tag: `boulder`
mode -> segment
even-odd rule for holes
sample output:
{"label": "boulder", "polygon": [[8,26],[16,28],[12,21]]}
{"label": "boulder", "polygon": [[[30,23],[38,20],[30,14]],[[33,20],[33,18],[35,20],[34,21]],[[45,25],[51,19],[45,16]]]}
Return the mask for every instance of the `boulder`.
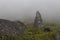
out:
{"label": "boulder", "polygon": [[8,20],[2,19],[0,19],[0,34],[4,36],[5,35],[15,35],[13,34],[22,35],[23,34],[25,27],[25,26],[22,22],[18,21],[20,22],[16,21],[18,22]]}

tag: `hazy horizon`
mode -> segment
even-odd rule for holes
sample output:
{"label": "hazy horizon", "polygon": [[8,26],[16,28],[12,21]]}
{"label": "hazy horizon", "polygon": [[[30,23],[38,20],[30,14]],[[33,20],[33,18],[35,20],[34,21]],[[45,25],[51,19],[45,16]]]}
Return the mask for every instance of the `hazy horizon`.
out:
{"label": "hazy horizon", "polygon": [[44,20],[48,21],[46,20],[54,21],[55,19],[55,21],[59,20],[60,22],[60,0],[0,0],[0,19],[4,19],[15,20],[25,20],[23,19],[27,20],[31,20],[29,19],[34,20],[35,14],[36,16],[36,12],[38,9],[41,14],[43,19]]}

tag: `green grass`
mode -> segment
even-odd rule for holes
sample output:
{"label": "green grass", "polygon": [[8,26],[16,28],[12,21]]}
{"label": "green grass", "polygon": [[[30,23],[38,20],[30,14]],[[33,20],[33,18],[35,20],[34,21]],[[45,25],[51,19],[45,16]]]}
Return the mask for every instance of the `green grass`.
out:
{"label": "green grass", "polygon": [[32,24],[28,24],[30,25],[27,25],[26,29],[24,30],[24,34],[21,36],[13,35],[15,36],[10,36],[8,35],[4,37],[0,36],[0,40],[55,40],[55,36],[58,34],[60,34],[60,32],[57,31],[58,28],[59,30],[60,26],[59,25],[55,26],[51,26],[47,25],[45,26],[51,28],[52,31],[50,32],[45,32],[44,33],[43,28],[39,29],[34,28]]}

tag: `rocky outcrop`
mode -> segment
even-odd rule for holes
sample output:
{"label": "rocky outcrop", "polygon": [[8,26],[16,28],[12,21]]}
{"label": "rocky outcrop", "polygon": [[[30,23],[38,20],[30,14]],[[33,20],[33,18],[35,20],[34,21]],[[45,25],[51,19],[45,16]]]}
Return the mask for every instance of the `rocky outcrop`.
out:
{"label": "rocky outcrop", "polygon": [[19,35],[23,34],[25,27],[25,26],[22,22],[18,21],[15,22],[3,19],[0,19],[0,34],[4,36],[5,35],[12,35],[16,34]]}

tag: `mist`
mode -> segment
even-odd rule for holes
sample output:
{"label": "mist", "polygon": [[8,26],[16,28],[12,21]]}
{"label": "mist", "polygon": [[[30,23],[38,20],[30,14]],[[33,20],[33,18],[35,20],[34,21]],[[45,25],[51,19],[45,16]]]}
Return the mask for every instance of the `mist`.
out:
{"label": "mist", "polygon": [[25,20],[32,22],[34,20],[36,13],[36,12],[38,9],[42,16],[42,19],[46,21],[47,22],[48,21],[53,22],[54,20],[54,22],[58,21],[59,23],[60,17],[60,0],[0,0],[0,19],[5,19],[12,20],[16,20],[27,21]]}

